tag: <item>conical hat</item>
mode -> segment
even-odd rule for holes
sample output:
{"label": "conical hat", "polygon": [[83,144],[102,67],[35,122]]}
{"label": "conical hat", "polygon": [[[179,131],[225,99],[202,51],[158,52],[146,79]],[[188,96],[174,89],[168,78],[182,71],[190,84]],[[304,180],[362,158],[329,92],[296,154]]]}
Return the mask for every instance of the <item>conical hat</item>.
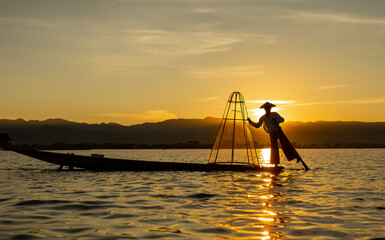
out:
{"label": "conical hat", "polygon": [[263,104],[260,108],[271,108],[277,106],[269,102],[267,102]]}

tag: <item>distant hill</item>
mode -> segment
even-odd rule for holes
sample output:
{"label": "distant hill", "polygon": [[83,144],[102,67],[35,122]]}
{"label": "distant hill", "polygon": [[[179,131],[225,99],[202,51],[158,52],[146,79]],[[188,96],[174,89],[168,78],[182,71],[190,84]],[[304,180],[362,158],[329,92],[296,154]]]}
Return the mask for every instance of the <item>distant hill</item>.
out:
{"label": "distant hill", "polygon": [[309,122],[305,123],[301,122],[289,122],[282,124],[282,126],[286,134],[292,141],[296,142],[300,145],[335,146],[344,145],[348,146],[350,145],[354,146],[367,145],[380,145],[385,146],[385,122],[357,122],[335,121],[319,121],[315,122]]}
{"label": "distant hill", "polygon": [[204,119],[176,119],[155,123],[145,123],[137,125],[125,126],[114,123],[89,124],[73,122],[61,119],[50,119],[43,121],[26,121],[22,119],[12,120],[0,120],[0,132],[6,133],[14,140],[15,144],[52,144],[57,142],[74,144],[75,143],[125,143],[148,144],[172,144],[192,141],[204,143],[210,143],[214,140],[220,119],[210,118]]}
{"label": "distant hill", "polygon": [[[37,120],[26,121],[22,119],[12,120],[4,119],[0,121],[0,133],[7,133],[14,141],[18,145],[28,144],[49,145],[56,143],[77,144],[90,144],[94,143],[101,144],[109,143],[114,144],[122,143],[127,144],[167,144],[190,143],[211,144],[214,142],[219,125],[221,119],[208,117],[204,119],[175,119],[154,123],[146,123],[129,126],[125,126],[114,123],[91,124],[74,122],[61,119],[50,119],[43,121],[35,121]],[[286,122],[282,124],[282,127],[291,141],[300,146],[376,146],[385,147],[385,122],[332,122],[320,121],[318,122]],[[268,145],[269,141],[268,135],[261,129],[256,129],[253,132],[256,142],[261,146]]]}

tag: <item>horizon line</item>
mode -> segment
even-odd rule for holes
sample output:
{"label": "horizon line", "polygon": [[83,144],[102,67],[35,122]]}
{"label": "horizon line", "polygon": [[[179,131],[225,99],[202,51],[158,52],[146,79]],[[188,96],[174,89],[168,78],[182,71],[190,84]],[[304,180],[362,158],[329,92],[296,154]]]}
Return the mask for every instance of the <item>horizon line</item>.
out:
{"label": "horizon line", "polygon": [[[21,117],[12,119],[10,118],[0,118],[0,121],[14,121],[21,120],[25,122],[44,122],[52,120],[56,120],[63,121],[71,123],[85,124],[94,125],[113,124],[123,126],[132,126],[151,123],[160,123],[172,120],[204,120],[208,118],[219,119],[221,119],[221,117],[217,117],[207,116],[208,117],[200,118],[172,118],[164,120],[156,121],[146,121],[141,123],[125,124],[120,123],[116,122],[98,122],[100,123],[90,122],[80,121],[68,120],[64,118],[56,117],[44,119],[45,120],[31,119],[27,120]],[[282,123],[294,122],[307,123],[328,122],[350,122],[371,123],[385,123],[385,121],[371,121],[349,120],[321,120],[309,121],[293,120],[289,120]]]}

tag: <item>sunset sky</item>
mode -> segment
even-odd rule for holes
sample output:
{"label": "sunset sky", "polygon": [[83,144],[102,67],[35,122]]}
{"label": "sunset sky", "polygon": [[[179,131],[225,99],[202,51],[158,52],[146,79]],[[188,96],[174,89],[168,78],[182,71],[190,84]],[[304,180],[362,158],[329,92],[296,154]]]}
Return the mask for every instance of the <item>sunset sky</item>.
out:
{"label": "sunset sky", "polygon": [[92,123],[115,122],[126,125],[138,123],[159,121],[172,118],[190,118],[221,117],[228,97],[234,91],[240,91],[246,100],[250,115],[266,100],[277,103],[278,111],[286,120],[295,121],[339,120],[348,121],[385,121],[385,0],[236,0],[230,1],[208,0],[44,0],[0,0],[0,118],[13,119],[20,118],[42,120],[49,118],[63,118],[68,120]]}

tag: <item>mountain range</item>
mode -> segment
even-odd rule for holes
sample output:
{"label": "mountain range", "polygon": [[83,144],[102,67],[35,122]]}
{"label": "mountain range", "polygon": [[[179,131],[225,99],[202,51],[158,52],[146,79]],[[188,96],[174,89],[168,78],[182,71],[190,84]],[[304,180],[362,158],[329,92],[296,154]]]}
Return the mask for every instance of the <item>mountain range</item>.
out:
{"label": "mountain range", "polygon": [[[174,119],[153,123],[146,123],[129,126],[125,126],[115,123],[107,123],[95,124],[81,123],[59,119],[49,119],[42,121],[32,120],[28,121],[21,119],[12,120],[4,119],[0,119],[0,133],[7,133],[14,141],[18,145],[50,145],[59,143],[70,144],[144,144],[152,145],[157,144],[175,144],[186,143],[213,144],[216,136],[221,119],[217,118],[208,117],[203,119]],[[385,122],[358,122],[336,121],[300,122],[289,122],[281,124],[282,128],[290,140],[297,146],[302,146],[313,147],[317,146],[330,147],[346,146],[357,147],[385,147]],[[269,140],[268,135],[261,129],[254,129],[253,132],[254,139],[259,146],[268,146]]]}

